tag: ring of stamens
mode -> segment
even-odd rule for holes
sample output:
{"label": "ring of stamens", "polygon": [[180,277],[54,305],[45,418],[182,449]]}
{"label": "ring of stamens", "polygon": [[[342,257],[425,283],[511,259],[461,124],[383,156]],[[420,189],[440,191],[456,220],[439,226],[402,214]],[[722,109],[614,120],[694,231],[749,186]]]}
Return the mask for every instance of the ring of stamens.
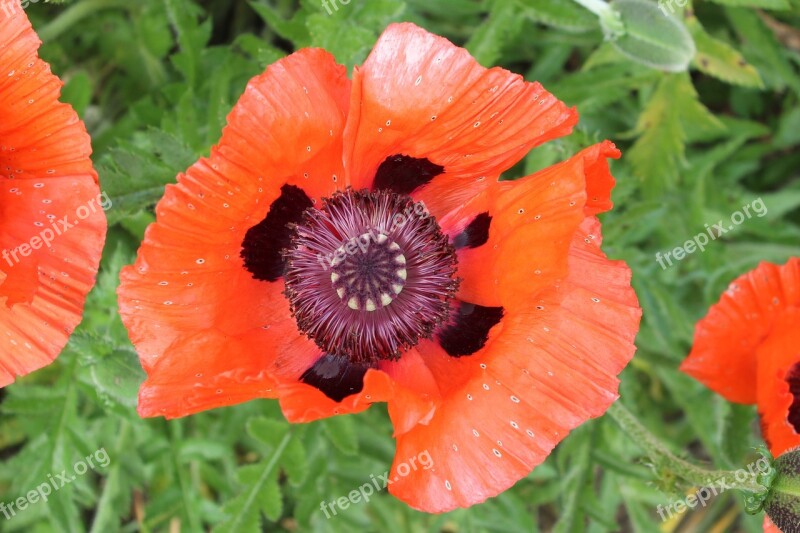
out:
{"label": "ring of stamens", "polygon": [[423,205],[406,196],[386,191],[355,191],[348,189],[323,200],[322,209],[310,208],[305,211],[302,222],[296,225],[290,245],[284,252],[286,263],[285,292],[299,329],[328,354],[346,357],[354,363],[371,364],[382,359],[398,359],[403,351],[417,344],[421,338],[429,338],[437,326],[447,319],[450,302],[458,285],[455,275],[457,262],[455,252],[433,217],[428,214]]}

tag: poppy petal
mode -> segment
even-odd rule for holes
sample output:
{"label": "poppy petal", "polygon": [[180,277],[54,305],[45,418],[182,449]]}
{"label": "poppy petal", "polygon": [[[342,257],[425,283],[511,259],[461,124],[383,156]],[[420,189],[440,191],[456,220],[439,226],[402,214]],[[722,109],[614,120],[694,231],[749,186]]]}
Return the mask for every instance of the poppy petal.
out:
{"label": "poppy petal", "polygon": [[363,387],[355,393],[344,397],[341,401],[331,398],[316,386],[299,381],[282,382],[279,386],[279,400],[284,415],[290,423],[303,423],[338,415],[359,413],[367,409],[375,402],[385,402],[394,396],[394,384],[387,374],[379,370],[369,368],[363,376]]}
{"label": "poppy petal", "polygon": [[390,157],[400,155],[424,160],[444,168],[444,173],[421,190],[431,189],[430,194],[421,193],[421,197],[434,215],[438,215],[467,200],[484,186],[480,177],[497,176],[518,162],[535,146],[569,133],[577,121],[577,114],[536,83],[525,82],[522,77],[500,68],[485,69],[465,50],[410,23],[390,25],[379,39],[364,65],[354,70],[353,95],[345,137],[345,165],[352,184],[357,188],[370,188],[380,166]]}
{"label": "poppy petal", "polygon": [[782,533],[780,529],[776,526],[774,524],[767,515],[764,515],[763,528],[764,533]]}
{"label": "poppy petal", "polygon": [[[253,351],[244,338],[232,338],[213,330],[182,337],[168,347],[168,356],[157,360],[149,366],[148,377],[139,392],[138,413],[143,417],[163,416],[171,419],[218,407],[236,404],[256,398],[267,398],[274,397],[275,384],[268,372],[272,357],[270,352],[251,354],[245,359],[240,354]],[[202,355],[202,366],[196,364],[195,359]]]}
{"label": "poppy petal", "polygon": [[741,403],[757,403],[757,393],[753,378],[757,373],[757,353],[759,345],[765,340],[778,316],[788,308],[800,306],[800,258],[793,258],[782,266],[762,262],[756,269],[741,276],[731,283],[719,302],[711,307],[708,313],[696,326],[692,351],[682,364],[680,369],[731,401]]}
{"label": "poppy petal", "polygon": [[388,411],[394,430],[395,437],[408,431],[418,424],[428,422],[433,415],[437,405],[442,400],[438,385],[433,375],[417,349],[413,349],[406,352],[399,361],[387,361],[382,363],[381,368],[392,380],[395,386],[394,395],[388,402]]}
{"label": "poppy petal", "polygon": [[763,433],[773,455],[777,456],[791,448],[800,446],[800,330],[797,326],[800,322],[800,308],[793,308],[785,311],[776,319],[770,334],[757,349],[757,383],[758,408]]}
{"label": "poppy petal", "polygon": [[[295,353],[295,362],[282,361],[284,372],[300,373],[319,349],[298,331],[283,293],[283,282],[257,281],[240,256],[247,231],[263,222],[286,186],[302,191],[312,202],[341,186],[335,176],[342,176],[341,138],[349,97],[349,84],[343,67],[336,65],[330,53],[307,48],[278,61],[251,82],[230,114],[220,144],[168,187],[156,210],[157,222],[149,227],[135,264],[122,270],[119,294],[120,313],[149,376],[140,393],[147,400],[140,409],[142,416],[183,416],[211,406],[227,405],[266,395],[274,379],[263,371],[274,367],[282,354]],[[167,382],[193,395],[180,399],[168,394]]]}
{"label": "poppy petal", "polygon": [[[606,190],[607,185],[613,183],[606,158],[617,158],[620,154],[612,142],[606,141],[585,149],[568,160],[516,181],[494,183],[490,191],[492,199],[488,201],[487,213],[490,218],[487,241],[483,245],[459,250],[459,275],[462,279],[458,297],[481,305],[510,307],[519,304],[523,305],[537,292],[563,276],[567,265],[567,251],[575,231],[586,215],[595,213],[605,206],[610,206],[610,189]],[[485,208],[483,202],[472,202],[463,209],[451,213],[443,219],[442,225],[462,233],[456,235],[455,240],[469,228],[461,229],[473,210]]]}
{"label": "poppy petal", "polygon": [[62,82],[51,73],[49,65],[38,58],[39,41],[22,9],[18,9],[0,24],[0,65],[4,74],[0,78],[0,190],[0,248],[4,252],[0,264],[0,327],[5,333],[0,344],[0,386],[8,385],[16,378],[43,367],[55,359],[80,321],[86,296],[94,285],[106,231],[106,221],[103,211],[104,202],[92,164],[90,139],[84,125],[70,106],[59,102]]}
{"label": "poppy petal", "polygon": [[321,355],[299,379],[285,375],[279,388],[280,403],[285,417],[292,423],[307,422],[331,416],[361,412],[376,402],[388,402],[389,413],[395,427],[395,432],[400,433],[429,418],[432,414],[439,397],[436,382],[417,352],[413,348],[405,353],[399,361],[382,361],[377,369],[351,364],[343,358],[338,358],[328,355]]}
{"label": "poppy petal", "polygon": [[[530,472],[569,431],[586,420],[601,415],[617,397],[618,375],[636,351],[633,343],[641,313],[630,283],[630,271],[624,263],[608,261],[598,247],[599,238],[587,244],[584,239],[590,234],[599,235],[599,223],[591,218],[585,220],[572,242],[569,255],[569,276],[546,292],[528,308],[510,311],[484,349],[471,358],[450,359],[450,370],[420,349],[439,384],[448,383],[443,400],[427,425],[420,424],[398,438],[390,492],[413,507],[428,512],[441,512],[478,503],[503,491]],[[433,464],[432,468],[400,472],[397,468],[414,456],[427,452]]]}

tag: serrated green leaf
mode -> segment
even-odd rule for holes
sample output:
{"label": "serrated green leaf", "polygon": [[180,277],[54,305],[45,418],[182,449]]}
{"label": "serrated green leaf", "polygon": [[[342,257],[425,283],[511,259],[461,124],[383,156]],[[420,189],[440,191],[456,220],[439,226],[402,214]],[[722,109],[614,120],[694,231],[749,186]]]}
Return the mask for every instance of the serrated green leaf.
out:
{"label": "serrated green leaf", "polygon": [[522,20],[518,15],[517,6],[510,2],[494,1],[487,21],[478,28],[473,34],[465,46],[480,64],[487,66],[493,66],[502,53],[502,49],[522,28]]}
{"label": "serrated green leaf", "polygon": [[287,423],[262,417],[258,417],[247,421],[247,431],[251,436],[264,443],[274,447],[278,445],[290,429]]}
{"label": "serrated green leaf", "polygon": [[629,92],[651,84],[658,79],[658,73],[638,66],[639,72],[633,72],[629,65],[613,63],[594,68],[589,71],[581,71],[569,74],[550,87],[553,93],[568,104],[577,106],[582,112],[590,112],[626,98]]}
{"label": "serrated green leaf", "polygon": [[773,32],[766,25],[756,12],[742,8],[728,8],[726,13],[734,28],[742,40],[742,52],[749,61],[756,66],[766,86],[781,89],[788,84],[800,96],[800,77],[790,63],[787,57],[787,53],[777,40]]}
{"label": "serrated green leaf", "polygon": [[[263,460],[257,464],[243,467],[239,470],[239,481],[243,488],[240,494],[225,505],[224,510],[227,518],[213,530],[217,533],[238,533],[242,531],[260,531],[260,513],[264,513],[267,518],[274,521],[279,518],[282,508],[282,495],[277,481],[278,473],[278,464],[291,438],[291,434],[286,432],[278,443],[272,456]],[[264,418],[254,426],[255,433],[259,434],[269,425],[263,423]]]}
{"label": "serrated green leaf", "polygon": [[726,43],[710,36],[702,26],[696,17],[692,16],[686,19],[687,26],[692,34],[697,50],[693,62],[698,69],[723,81],[739,85],[763,88],[763,82],[757,70],[744,59],[742,55]]}
{"label": "serrated green leaf", "polygon": [[724,134],[726,127],[698,101],[698,96],[687,74],[673,74],[663,78],[637,121],[637,131],[642,133],[627,155],[640,178],[646,182],[645,188],[649,193],[654,194],[678,183],[681,169],[686,165],[685,148],[687,140],[705,140]]}
{"label": "serrated green leaf", "polygon": [[116,350],[108,356],[101,359],[91,366],[91,376],[98,393],[107,398],[127,407],[134,408],[137,403],[139,387],[146,377],[136,354],[129,350]]}
{"label": "serrated green leaf", "polygon": [[309,472],[309,468],[306,451],[304,445],[298,439],[293,439],[289,444],[285,450],[282,462],[282,466],[288,477],[291,484],[295,486],[299,486],[303,484]]}
{"label": "serrated green leaf", "polygon": [[201,53],[211,36],[212,27],[210,19],[200,24],[199,19],[202,12],[198,5],[187,0],[164,0],[168,17],[177,34],[181,52],[172,57],[173,62],[182,71],[192,87],[197,80]]}
{"label": "serrated green leaf", "polygon": [[642,133],[627,154],[629,160],[639,178],[646,182],[645,189],[662,190],[665,186],[677,183],[680,168],[685,164],[685,147],[686,137],[680,118],[679,102],[676,96],[683,85],[680,75],[669,75],[662,79],[639,118],[636,129]]}
{"label": "serrated green leaf", "polygon": [[98,170],[103,179],[103,190],[110,196],[114,206],[107,214],[110,223],[114,223],[129,215],[153,206],[163,195],[165,185],[175,180],[175,176],[193,164],[197,157],[194,152],[174,136],[160,130],[150,129],[147,133],[138,137],[135,143],[111,150],[109,155],[98,164]]}
{"label": "serrated green leaf", "polygon": [[327,419],[323,422],[326,434],[337,449],[346,455],[355,455],[358,451],[358,440],[354,422],[351,415],[346,415],[342,416],[338,416]]}
{"label": "serrated green leaf", "polygon": [[305,23],[301,16],[296,16],[287,21],[281,15],[273,6],[267,4],[265,0],[255,0],[248,2],[250,6],[278,35],[299,47],[306,45],[310,39]]}
{"label": "serrated green leaf", "polygon": [[591,13],[572,2],[566,2],[558,0],[516,0],[523,7],[522,14],[535,21],[570,32],[585,32],[600,29],[597,20]]}

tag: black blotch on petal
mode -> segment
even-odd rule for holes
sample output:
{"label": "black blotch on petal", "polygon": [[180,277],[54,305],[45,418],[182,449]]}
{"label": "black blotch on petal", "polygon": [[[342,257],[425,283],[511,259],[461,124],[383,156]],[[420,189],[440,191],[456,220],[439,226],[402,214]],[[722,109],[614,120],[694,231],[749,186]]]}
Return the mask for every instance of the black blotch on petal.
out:
{"label": "black blotch on petal", "polygon": [[303,213],[307,209],[312,207],[312,201],[301,188],[291,185],[284,185],[281,189],[281,195],[273,202],[265,219],[248,230],[242,244],[242,250],[240,254],[244,261],[245,266],[255,279],[263,281],[275,281],[282,277],[284,270],[284,262],[281,252],[290,245],[292,231],[289,226],[301,222]]}
{"label": "black blotch on petal", "polygon": [[471,355],[481,349],[487,341],[489,330],[502,320],[504,312],[503,307],[486,307],[461,301],[451,318],[449,325],[445,326],[438,335],[439,342],[443,349],[450,355],[456,357]]}
{"label": "black blotch on petal", "polygon": [[492,218],[488,213],[484,212],[476,216],[465,229],[454,238],[452,242],[454,248],[459,249],[467,247],[470,248],[475,248],[487,243],[489,236],[489,230]]}
{"label": "black blotch on petal", "polygon": [[373,190],[390,190],[399,194],[409,194],[418,188],[428,183],[434,178],[444,172],[444,167],[431,163],[427,158],[416,158],[400,154],[388,157],[378,168],[373,185]]}
{"label": "black blotch on petal", "polygon": [[789,386],[790,392],[793,396],[793,400],[788,412],[788,422],[792,425],[796,432],[800,432],[800,363],[795,363],[786,374],[786,381]]}
{"label": "black blotch on petal", "polygon": [[300,377],[300,381],[317,388],[327,396],[335,401],[339,402],[348,396],[362,392],[364,384],[363,379],[370,365],[352,364],[346,357],[327,354],[320,359]]}

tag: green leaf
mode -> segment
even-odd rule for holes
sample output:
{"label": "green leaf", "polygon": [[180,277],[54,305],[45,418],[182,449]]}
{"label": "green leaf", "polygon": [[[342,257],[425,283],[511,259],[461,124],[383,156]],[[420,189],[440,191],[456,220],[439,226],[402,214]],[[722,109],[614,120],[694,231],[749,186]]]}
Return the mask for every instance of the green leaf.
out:
{"label": "green leaf", "polygon": [[[397,19],[406,9],[405,3],[399,0],[372,0],[368,2],[352,2],[328,13],[317,3],[306,0],[303,5],[313,3],[314,8],[321,11],[307,15],[306,22],[312,45],[324,48],[333,54],[339,62],[349,67],[362,62],[366,57],[377,39],[379,33],[391,22]],[[310,12],[312,8],[305,8]]]}
{"label": "green leaf", "polygon": [[513,3],[495,0],[492,5],[488,20],[475,31],[465,46],[480,64],[487,66],[491,66],[495,64],[502,53],[503,48],[522,28],[522,19],[518,16],[517,7]]}
{"label": "green leaf", "polygon": [[776,38],[774,33],[763,21],[756,12],[742,8],[728,8],[726,13],[735,30],[743,41],[742,51],[745,57],[757,68],[762,76],[766,86],[780,90],[788,85],[800,96],[800,78],[788,59],[788,55]]}
{"label": "green leaf", "polygon": [[199,6],[187,0],[165,0],[167,14],[171,24],[177,33],[181,52],[172,57],[173,62],[183,73],[192,86],[197,81],[201,54],[211,36],[212,27],[210,19],[200,25],[199,18],[202,12]]}
{"label": "green leaf", "polygon": [[291,484],[295,486],[299,486],[303,484],[307,477],[309,472],[309,467],[305,448],[302,443],[297,439],[293,439],[287,447],[284,453],[282,464],[284,470]]}
{"label": "green leaf", "polygon": [[68,79],[62,92],[62,100],[71,104],[76,111],[80,116],[84,116],[87,108],[91,102],[92,96],[92,81],[86,72],[79,72]]}
{"label": "green leaf", "polygon": [[681,72],[686,70],[695,53],[695,46],[689,31],[675,18],[666,15],[653,3],[646,0],[615,0],[611,5],[619,14],[625,29],[624,34],[611,42],[622,53],[633,60],[654,68],[672,72]]}
{"label": "green leaf", "polygon": [[117,350],[91,366],[91,373],[93,384],[100,395],[105,398],[131,408],[136,407],[139,387],[146,377],[135,352],[128,350]]}
{"label": "green leaf", "polygon": [[569,74],[548,88],[567,104],[576,106],[585,114],[603,108],[626,98],[631,91],[650,85],[658,79],[658,73],[636,65],[631,70],[631,63],[626,60],[626,64],[615,63],[599,66],[588,71],[581,71]]}
{"label": "green leaf", "polygon": [[710,36],[702,26],[696,17],[690,16],[686,21],[696,45],[697,49],[693,62],[698,69],[703,72],[729,83],[752,87],[763,88],[763,82],[757,70],[744,59],[742,55],[726,43]]}
{"label": "green leaf", "polygon": [[516,0],[523,7],[522,14],[535,21],[570,32],[585,32],[597,29],[598,25],[596,18],[588,11],[571,2],[558,0]]}
{"label": "green leaf", "polygon": [[288,423],[261,417],[250,419],[247,423],[247,431],[250,435],[263,443],[275,448],[282,440],[289,430]]}
{"label": "green leaf", "polygon": [[[275,521],[280,517],[282,508],[282,497],[278,481],[278,465],[283,453],[292,438],[291,434],[287,431],[283,435],[271,456],[254,465],[243,466],[239,471],[239,482],[242,487],[240,494],[228,502],[224,507],[226,518],[222,523],[215,527],[213,531],[217,533],[238,533],[242,531],[260,531],[260,513],[264,514],[268,519]],[[264,436],[262,431],[268,429],[265,418],[250,427],[260,436]]]}
{"label": "green leaf", "polygon": [[709,0],[718,4],[737,7],[742,7],[759,8],[781,10],[786,10],[791,8],[790,3],[786,0]]}
{"label": "green leaf", "polygon": [[677,183],[680,168],[685,164],[685,147],[686,137],[680,118],[680,91],[688,82],[678,75],[670,75],[663,78],[639,118],[636,129],[642,134],[629,151],[628,158],[635,171],[646,183],[645,188],[661,190],[666,186]]}
{"label": "green leaf", "polygon": [[665,187],[673,186],[680,181],[679,176],[686,163],[685,156],[685,147],[688,139],[707,139],[718,136],[726,131],[725,126],[700,103],[696,92],[687,74],[675,74],[663,77],[638,120],[636,130],[642,134],[627,154],[636,173],[646,182],[645,189],[650,194],[659,194]]}
{"label": "green leaf", "polygon": [[108,213],[109,222],[113,224],[127,216],[153,206],[163,196],[165,184],[175,181],[175,176],[193,164],[197,156],[194,152],[175,137],[163,131],[151,129],[147,133],[137,137],[133,144],[126,144],[111,151],[109,157],[103,159],[98,165],[98,171],[103,178],[103,189],[113,201],[113,207]]}
{"label": "green leaf", "polygon": [[358,451],[358,440],[352,414],[351,415],[338,416],[327,419],[323,422],[326,433],[336,448],[346,455],[355,455]]}
{"label": "green leaf", "polygon": [[310,40],[309,34],[303,19],[301,16],[296,16],[290,20],[285,20],[279,13],[277,9],[266,3],[265,0],[249,1],[250,7],[282,38],[290,41],[294,44],[299,47],[306,45]]}

